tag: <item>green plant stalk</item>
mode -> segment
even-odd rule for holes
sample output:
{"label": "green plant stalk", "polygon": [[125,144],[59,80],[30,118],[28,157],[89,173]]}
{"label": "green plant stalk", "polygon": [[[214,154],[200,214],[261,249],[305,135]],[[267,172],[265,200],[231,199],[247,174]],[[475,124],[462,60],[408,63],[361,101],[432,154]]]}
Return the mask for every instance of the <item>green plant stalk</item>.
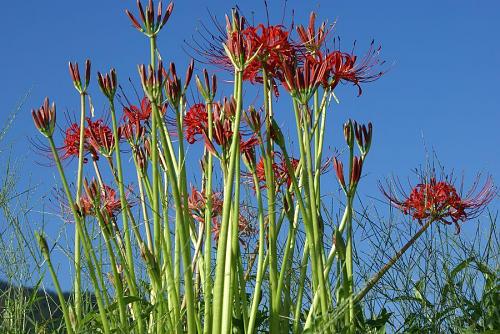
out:
{"label": "green plant stalk", "polygon": [[255,332],[255,323],[258,311],[259,302],[261,293],[262,284],[264,272],[264,263],[265,251],[264,247],[265,243],[265,227],[262,196],[259,183],[256,172],[253,168],[249,168],[251,171],[255,189],[257,199],[258,209],[259,233],[259,246],[258,255],[257,272],[255,286],[254,291],[252,294],[252,302],[249,316],[249,320],[247,329],[247,333],[252,334]]}
{"label": "green plant stalk", "polygon": [[123,285],[122,280],[118,272],[116,258],[112,248],[108,234],[108,230],[101,214],[99,212],[97,216],[99,222],[108,252],[112,268],[115,286],[116,296],[118,307],[121,326],[123,331],[128,328],[127,322],[126,307],[124,300],[123,289]]}
{"label": "green plant stalk", "polygon": [[[206,202],[205,215],[205,236],[204,251],[205,279],[204,302],[204,334],[211,334],[212,324],[212,279],[211,275],[212,265],[211,261],[212,247],[212,214],[213,200],[212,196],[213,192],[212,188],[213,176],[213,155],[208,151],[207,163],[207,167],[205,171],[207,180],[205,191]],[[211,101],[206,101],[208,118],[207,122],[208,126],[208,137],[211,142],[213,138],[213,120],[212,105]]]}
{"label": "green plant stalk", "polygon": [[[353,301],[354,293],[353,264],[353,234],[352,230],[353,207],[353,201],[355,194],[356,186],[352,184],[350,180],[349,187],[350,191],[347,191],[347,206],[346,210],[347,214],[346,229],[346,266],[347,286],[349,305],[349,311],[346,315],[346,321],[345,328],[349,328],[349,333],[353,333],[354,329],[354,305]],[[354,144],[349,147],[349,176],[352,175],[354,155]]]}
{"label": "green plant stalk", "polygon": [[[326,98],[328,93],[329,92],[325,91],[322,100],[319,111],[321,122],[318,129],[315,129],[315,143],[317,143],[315,149],[316,149],[315,166],[314,184],[316,193],[315,194],[317,203],[321,203],[321,187],[320,182],[322,157],[324,141],[325,130],[326,118]],[[316,122],[319,120],[315,120]]]}
{"label": "green plant stalk", "polygon": [[177,332],[181,331],[181,327],[179,304],[179,296],[177,293],[175,277],[172,265],[172,249],[170,225],[168,215],[168,175],[164,171],[164,182],[163,205],[164,235],[164,240],[163,244],[165,257],[163,258],[166,275],[165,283],[167,284],[167,288],[169,299],[168,299],[170,311],[173,315],[174,319],[172,320],[177,327]]}
{"label": "green plant stalk", "polygon": [[74,333],[70,318],[67,304],[58,280],[57,275],[54,269],[51,261],[50,254],[48,248],[46,248],[46,244],[45,240],[41,241],[43,239],[37,232],[36,235],[38,237],[41,250],[47,264],[57,293],[61,309],[62,309],[64,319],[67,331],[68,334],[72,334]]}
{"label": "green plant stalk", "polygon": [[[289,226],[289,231],[286,242],[285,246],[285,250],[282,261],[282,266],[279,277],[277,288],[277,296],[281,296],[285,280],[285,277],[289,277],[288,273],[293,255],[295,246],[296,237],[297,233],[296,232],[299,215],[299,209],[297,205],[294,210],[294,215],[288,214]],[[287,313],[282,315],[286,320],[287,325],[288,323],[288,318],[290,311],[288,307],[283,307],[283,311]],[[290,193],[287,191],[286,195],[288,203],[293,203]],[[281,300],[276,300],[277,302]]]}
{"label": "green plant stalk", "polygon": [[[178,188],[177,175],[176,177],[174,164],[171,158],[171,152],[167,152],[165,159],[167,170],[166,170],[171,187],[174,200],[174,204],[176,209],[176,230],[178,234],[180,245],[179,249],[184,265],[184,286],[187,309],[187,315],[188,333],[195,333],[197,324],[194,303],[193,281],[191,263],[190,246],[190,242],[188,233],[185,229],[186,222],[183,215],[185,212],[183,208],[181,194]],[[152,103],[152,107],[153,115],[159,119],[161,118],[156,103]],[[162,137],[162,142],[166,141],[166,134],[162,131],[159,132]],[[180,290],[178,294],[180,296]]]}
{"label": "green plant stalk", "polygon": [[[58,171],[60,175],[67,198],[72,212],[75,219],[75,224],[79,235],[83,237],[83,231],[81,218],[76,209],[64,171],[54,142],[53,137],[48,137],[50,148],[55,160]],[[108,334],[110,333],[109,326],[105,311],[103,300],[91,260],[91,246],[85,238],[83,238],[83,246],[85,255],[89,263],[89,273],[95,289],[95,292],[104,332]]]}
{"label": "green plant stalk", "polygon": [[267,193],[268,229],[269,265],[269,275],[271,300],[270,315],[270,331],[275,332],[279,331],[279,319],[281,303],[281,295],[277,295],[278,279],[277,248],[277,241],[275,209],[276,204],[275,199],[276,196],[275,191],[276,186],[275,184],[273,166],[273,143],[271,139],[271,127],[273,115],[272,104],[270,97],[270,83],[265,69],[263,69],[264,95],[264,104],[266,123],[266,141],[264,158],[265,174]]}
{"label": "green plant stalk", "polygon": [[307,273],[307,266],[309,258],[309,245],[307,239],[304,246],[303,253],[301,263],[298,289],[297,293],[296,304],[294,315],[294,323],[292,332],[296,334],[299,333],[300,319],[302,307],[302,303],[305,285],[305,281]]}
{"label": "green plant stalk", "polygon": [[[302,124],[299,112],[299,107],[296,99],[294,97],[293,104],[296,118],[297,128],[297,135],[298,137],[302,164],[306,170],[307,187],[305,187],[306,195],[308,198],[310,220],[304,222],[306,227],[306,232],[309,236],[309,241],[311,245],[310,250],[312,266],[313,280],[317,286],[314,287],[319,289],[321,292],[321,306],[323,314],[326,314],[327,310],[327,294],[323,276],[321,275],[322,271],[322,255],[318,252],[320,248],[320,242],[319,238],[317,212],[316,204],[314,198],[314,188],[312,174],[311,156],[310,151],[310,143],[306,124]],[[304,143],[303,136],[306,135],[307,144]],[[301,132],[301,124],[304,131],[304,133]]]}
{"label": "green plant stalk", "polygon": [[309,191],[309,201],[311,213],[313,232],[315,242],[314,246],[316,247],[317,262],[318,280],[319,288],[322,294],[322,298],[320,300],[322,313],[326,314],[328,310],[328,295],[324,278],[322,274],[324,266],[323,265],[323,250],[322,252],[323,234],[319,226],[318,213],[319,215],[318,206],[316,202],[313,171],[311,148],[310,145],[311,139],[309,131],[307,131],[308,127],[305,123],[304,126],[304,131],[307,141],[305,145],[306,161],[306,166],[307,183]]}
{"label": "green plant stalk", "polygon": [[139,191],[139,199],[143,216],[143,220],[145,229],[148,248],[151,253],[154,254],[153,243],[150,224],[149,221],[148,213],[146,205],[146,200],[144,191],[143,178],[143,174],[138,164],[134,154],[132,154],[134,163],[136,169],[136,173]]}
{"label": "green plant stalk", "polygon": [[224,193],[222,220],[217,252],[216,274],[214,287],[213,312],[213,333],[226,333],[220,329],[228,329],[227,324],[222,324],[222,314],[228,310],[223,309],[222,302],[224,293],[224,289],[230,289],[230,286],[225,286],[224,281],[225,258],[226,254],[226,246],[228,237],[229,223],[231,211],[231,200],[233,189],[233,184],[235,171],[236,159],[241,159],[237,150],[237,146],[239,142],[239,130],[242,108],[242,71],[236,69],[235,73],[236,95],[235,94],[237,104],[235,120],[233,126],[233,136],[230,151],[230,158]]}
{"label": "green plant stalk", "polygon": [[[75,311],[77,322],[78,324],[82,317],[82,307],[81,282],[81,245],[80,236],[77,229],[75,229],[74,252],[75,250],[75,279],[74,283],[75,303]],[[84,144],[85,138],[85,117],[86,111],[85,92],[80,92],[80,104],[81,108],[80,115],[80,122],[79,145],[78,163],[77,180],[76,199],[80,200],[83,177]]]}
{"label": "green plant stalk", "polygon": [[[127,260],[126,264],[130,278],[129,282],[129,286],[132,296],[138,296],[138,292],[136,284],[136,279],[130,233],[130,228],[128,222],[128,213],[129,209],[124,188],[124,182],[121,157],[119,145],[118,126],[114,104],[114,100],[109,98],[110,105],[110,109],[112,121],[113,135],[115,143],[114,148],[116,160],[116,167],[120,197],[125,244],[125,251]],[[143,320],[140,314],[140,309],[136,302],[133,306],[135,317],[138,327],[139,333],[143,333],[145,331]]]}
{"label": "green plant stalk", "polygon": [[[157,132],[158,125],[160,118],[155,112],[152,116],[151,135],[151,149],[152,171],[152,190],[153,192],[152,205],[154,244],[154,251],[156,254],[160,254],[161,248],[161,241],[162,237],[160,231],[161,227],[160,220],[160,207],[159,196],[160,192],[159,169],[158,143]],[[150,45],[150,64],[154,72],[156,68],[155,63],[156,41],[156,36],[149,37]],[[153,107],[154,104],[157,108],[157,103],[156,98],[153,97],[150,102]]]}

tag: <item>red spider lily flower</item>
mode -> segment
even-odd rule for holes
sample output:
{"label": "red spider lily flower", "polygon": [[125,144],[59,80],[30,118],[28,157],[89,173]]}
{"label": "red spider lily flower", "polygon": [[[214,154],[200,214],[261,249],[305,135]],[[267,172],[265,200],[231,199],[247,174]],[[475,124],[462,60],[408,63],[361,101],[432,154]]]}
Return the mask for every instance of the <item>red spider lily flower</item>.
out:
{"label": "red spider lily flower", "polygon": [[260,141],[256,135],[251,135],[248,139],[240,141],[240,152],[244,159],[249,163],[253,165],[255,162],[255,148],[259,143],[260,145]]}
{"label": "red spider lily flower", "polygon": [[150,100],[145,96],[141,101],[139,109],[136,105],[131,105],[128,107],[123,106],[123,114],[124,112],[123,119],[133,124],[142,121],[146,121],[150,118],[152,110]]}
{"label": "red spider lily flower", "polygon": [[146,132],[146,128],[142,125],[140,123],[138,119],[135,120],[137,121],[133,123],[131,122],[127,122],[124,124],[120,126],[119,131],[123,137],[124,138],[131,144],[134,145],[138,145],[142,140],[143,142]]}
{"label": "red spider lily flower", "polygon": [[327,56],[327,61],[329,64],[329,70],[331,71],[332,79],[329,85],[332,89],[336,87],[339,82],[344,81],[351,82],[358,87],[358,96],[362,95],[362,90],[360,83],[372,82],[378,79],[385,73],[384,71],[374,72],[374,68],[385,63],[378,58],[381,49],[380,45],[378,48],[374,48],[374,42],[372,41],[370,48],[363,58],[359,62],[357,55],[345,53],[338,51],[334,51]]}
{"label": "red spider lily flower", "polygon": [[[240,213],[238,221],[238,237],[240,244],[244,247],[246,247],[248,243],[247,241],[251,236],[255,235],[257,231],[252,224],[251,221],[255,221],[255,217],[250,217],[253,219],[249,219],[242,213]],[[212,230],[213,236],[215,241],[217,242],[219,237],[220,231],[220,223],[218,220],[214,220]],[[239,208],[243,209],[244,207]]]}
{"label": "red spider lily flower", "polygon": [[[96,134],[101,133],[106,137],[107,135],[106,141],[110,142],[109,136],[112,136],[112,132],[109,127],[104,124],[102,119],[100,119],[93,121],[89,118],[86,119],[88,125],[84,130],[84,155],[90,154],[94,160],[98,160],[98,152],[90,142],[89,140],[91,136],[91,128]],[[78,157],[79,153],[80,135],[80,126],[76,123],[72,123],[65,131],[65,136],[63,142],[63,146],[58,150],[62,150],[62,160],[72,157]],[[101,147],[105,144],[101,139],[96,138],[95,145]],[[84,158],[84,163],[88,162],[87,158]]]}
{"label": "red spider lily flower", "polygon": [[197,103],[190,107],[183,119],[184,129],[185,135],[188,143],[192,144],[198,140],[197,136],[203,134],[206,130],[208,126],[208,116],[205,104],[201,103]]}
{"label": "red spider lily flower", "polygon": [[47,138],[52,136],[54,131],[56,119],[56,106],[54,102],[50,105],[48,97],[46,97],[43,104],[38,110],[34,109],[32,111],[32,117],[34,121],[35,125],[40,132]]}
{"label": "red spider lily flower", "polygon": [[[103,123],[102,119],[98,119],[97,121],[93,122],[87,117],[88,126],[85,130],[88,142],[96,152],[100,152],[103,156],[107,157],[111,157],[115,149],[115,141],[114,136],[112,131],[108,126]],[[120,137],[121,128],[118,128],[118,136]]]}
{"label": "red spider lily flower", "polygon": [[[205,221],[205,211],[207,203],[207,199],[204,193],[201,192],[193,186],[191,188],[191,194],[188,199],[188,206],[191,211],[192,216],[195,221],[202,223]],[[222,215],[223,201],[222,192],[212,192],[212,209],[211,216],[212,220],[215,220]]]}
{"label": "red spider lily flower", "polygon": [[478,178],[464,198],[460,195],[453,184],[447,179],[438,182],[435,177],[431,177],[428,181],[418,184],[411,190],[410,194],[401,199],[397,198],[382,187],[380,187],[385,197],[389,199],[392,204],[399,209],[406,215],[409,215],[420,222],[430,219],[434,221],[439,221],[447,225],[455,224],[456,230],[456,234],[460,232],[460,221],[465,222],[466,220],[476,218],[490,201],[496,196],[496,191],[491,177],[488,177],[483,187],[476,193],[479,182]]}
{"label": "red spider lily flower", "polygon": [[[273,157],[272,168],[274,175],[274,181],[276,185],[276,189],[285,184],[288,188],[292,183],[292,177],[289,173],[286,165],[286,161],[281,153],[277,152],[273,152]],[[265,166],[264,161],[264,157],[261,157],[255,168],[256,175],[259,182],[261,184],[260,187],[262,189],[267,187],[266,183]],[[294,158],[290,158],[290,162],[294,171],[298,168],[299,160]]]}
{"label": "red spider lily flower", "polygon": [[285,89],[291,93],[292,97],[297,98],[301,104],[307,104],[311,97],[322,82],[327,71],[329,63],[325,61],[321,63],[310,61],[307,57],[302,66],[298,66],[295,61],[282,62],[283,76],[281,80]]}
{"label": "red spider lily flower", "polygon": [[128,10],[124,10],[131,21],[132,25],[138,30],[151,37],[156,36],[159,32],[167,22],[173,10],[174,5],[173,2],[170,2],[165,12],[165,14],[163,17],[163,12],[162,1],[160,0],[156,12],[156,18],[155,13],[154,4],[152,0],[149,1],[145,11],[140,0],[138,0],[137,5],[139,12],[140,21],[132,14]]}
{"label": "red spider lily flower", "polygon": [[259,49],[254,60],[246,66],[243,75],[243,80],[248,80],[253,83],[256,82],[262,83],[262,76],[258,74],[261,70],[265,70],[271,80],[276,94],[276,85],[273,78],[277,78],[281,63],[286,59],[295,58],[295,48],[289,40],[289,32],[284,30],[282,25],[274,25],[266,26],[260,23],[257,27],[251,26],[244,29],[243,33],[247,39],[251,40],[253,45],[259,46]]}
{"label": "red spider lily flower", "polygon": [[307,29],[300,25],[297,27],[297,31],[300,40],[302,44],[311,54],[315,54],[319,52],[323,45],[330,30],[328,32],[326,29],[326,24],[324,21],[320,26],[317,31],[315,27],[316,13],[312,11],[310,15],[309,25]]}
{"label": "red spider lily flower", "polygon": [[85,194],[80,197],[79,201],[80,213],[84,216],[92,216],[97,217],[98,211],[103,217],[106,223],[110,221],[110,220],[115,218],[118,213],[120,213],[122,208],[120,199],[115,190],[104,183],[101,188],[96,180],[92,180],[89,184],[85,179],[84,184]]}

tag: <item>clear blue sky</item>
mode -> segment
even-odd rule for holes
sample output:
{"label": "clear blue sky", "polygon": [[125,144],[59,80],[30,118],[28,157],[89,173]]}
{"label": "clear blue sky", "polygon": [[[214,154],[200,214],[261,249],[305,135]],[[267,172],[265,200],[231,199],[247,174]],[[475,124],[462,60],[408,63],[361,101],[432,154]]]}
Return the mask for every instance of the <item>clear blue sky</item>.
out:
{"label": "clear blue sky", "polygon": [[[339,93],[341,104],[335,107],[329,119],[332,132],[327,139],[332,149],[341,145],[341,123],[350,117],[360,121],[374,122],[374,142],[365,170],[366,182],[361,191],[364,195],[381,197],[375,185],[377,181],[393,174],[404,178],[425,161],[425,147],[436,150],[441,161],[448,169],[460,174],[464,172],[467,180],[471,182],[476,172],[490,173],[500,183],[500,47],[498,35],[500,31],[500,2],[494,0],[482,1],[447,0],[397,1],[361,1],[355,2],[330,0],[326,1],[288,1],[285,22],[289,22],[291,10],[295,9],[295,22],[306,24],[311,10],[317,10],[319,19],[338,20],[334,34],[340,36],[344,47],[349,50],[354,40],[358,41],[358,51],[363,52],[373,38],[382,45],[382,56],[391,66],[389,73],[376,82],[365,86],[361,97],[357,98],[355,88],[343,87]],[[124,13],[125,7],[135,11],[135,1],[65,1],[61,0],[47,1],[26,0],[3,3],[0,24],[0,71],[0,123],[4,121],[23,95],[31,88],[31,93],[16,121],[15,130],[8,136],[8,141],[15,144],[16,155],[24,157],[24,169],[20,172],[22,177],[40,185],[40,194],[50,193],[56,174],[54,169],[38,166],[27,139],[38,135],[32,123],[30,109],[39,106],[46,95],[58,103],[59,121],[63,121],[62,112],[76,113],[79,107],[78,98],[69,78],[67,64],[69,60],[83,62],[88,56],[92,61],[93,73],[115,67],[122,82],[130,76],[138,83],[136,65],[148,61],[147,41],[130,24]],[[160,37],[159,46],[164,58],[175,61],[183,73],[188,60],[182,48],[200,26],[200,21],[209,23],[207,8],[221,19],[235,2],[229,1],[176,0],[173,15]],[[238,4],[246,16],[255,11],[256,21],[266,21],[263,1],[242,1]],[[269,0],[271,23],[281,22],[284,1]],[[104,102],[94,80],[90,89],[98,113],[103,111]],[[53,224],[56,232],[63,222],[48,216],[47,224]]]}

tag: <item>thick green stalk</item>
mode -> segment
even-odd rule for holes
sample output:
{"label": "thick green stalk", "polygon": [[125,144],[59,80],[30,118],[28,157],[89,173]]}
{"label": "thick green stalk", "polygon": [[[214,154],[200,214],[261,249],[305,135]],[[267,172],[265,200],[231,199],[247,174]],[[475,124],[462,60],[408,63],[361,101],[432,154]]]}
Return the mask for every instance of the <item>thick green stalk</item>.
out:
{"label": "thick green stalk", "polygon": [[264,272],[265,242],[265,227],[262,196],[260,189],[260,186],[255,170],[252,169],[252,174],[256,195],[258,207],[259,235],[257,272],[255,286],[254,290],[252,294],[252,301],[248,324],[247,333],[252,334],[255,332],[255,323],[258,311],[259,302],[260,300],[261,290]]}
{"label": "thick green stalk", "polygon": [[314,197],[314,188],[312,176],[312,170],[310,150],[310,143],[308,140],[305,144],[303,136],[306,135],[306,139],[310,139],[307,134],[306,124],[303,124],[304,120],[300,115],[300,112],[297,100],[293,98],[293,103],[297,126],[297,135],[299,142],[300,152],[302,164],[306,170],[306,179],[307,185],[305,188],[309,206],[308,220],[304,220],[308,242],[312,245],[310,249],[313,279],[315,289],[318,288],[321,292],[321,299],[322,311],[325,315],[327,311],[327,306],[326,302],[327,296],[324,280],[321,274],[322,270],[322,255],[317,251],[320,249],[319,240],[317,209],[315,205]]}
{"label": "thick green stalk", "polygon": [[316,203],[313,172],[311,149],[310,144],[311,140],[307,125],[303,123],[303,128],[307,140],[304,146],[306,157],[305,156],[306,166],[307,184],[309,191],[309,202],[311,214],[314,240],[315,242],[314,247],[316,247],[317,263],[318,280],[319,288],[322,294],[321,303],[321,309],[323,314],[327,314],[328,308],[327,302],[328,300],[328,295],[323,275],[322,276],[323,268],[323,254],[322,250],[323,234],[319,226],[318,213],[318,203]]}
{"label": "thick green stalk", "polygon": [[309,258],[309,245],[306,239],[303,251],[302,259],[301,261],[300,272],[298,288],[296,300],[296,305],[294,314],[294,318],[293,333],[299,333],[300,319],[301,314],[302,310],[302,302],[304,293],[305,285],[305,281],[307,273],[307,265]]}
{"label": "thick green stalk", "polygon": [[[75,229],[74,251],[75,253],[75,279],[74,283],[75,303],[75,310],[77,322],[81,321],[82,315],[82,304],[83,306],[81,291],[81,245],[80,236],[77,230]],[[85,119],[86,109],[85,92],[80,92],[80,104],[81,108],[80,115],[80,123],[79,144],[78,165],[77,178],[76,199],[80,200],[83,177],[84,144],[85,140]]]}
{"label": "thick green stalk", "polygon": [[85,256],[88,261],[88,268],[91,279],[93,283],[99,311],[103,327],[105,334],[109,334],[110,332],[109,325],[106,314],[104,304],[97,279],[95,275],[94,267],[91,260],[91,252],[92,248],[90,242],[86,240],[83,231],[82,222],[81,217],[76,209],[74,200],[72,196],[56,147],[52,137],[49,137],[49,145],[54,158],[63,184],[63,188],[65,192],[72,212],[75,219],[75,224],[78,234],[82,237]]}
{"label": "thick green stalk", "polygon": [[237,70],[235,73],[236,95],[236,113],[233,125],[233,136],[230,149],[230,158],[224,190],[223,212],[222,215],[221,227],[218,244],[217,255],[216,273],[214,289],[213,306],[213,333],[226,333],[221,329],[228,329],[227,324],[222,324],[222,314],[228,311],[223,309],[222,302],[225,289],[229,289],[232,287],[224,285],[224,274],[226,254],[226,250],[229,228],[229,223],[231,212],[231,203],[233,194],[234,176],[235,172],[236,159],[240,159],[239,152],[236,150],[239,142],[239,131],[242,109],[242,71]]}
{"label": "thick green stalk", "polygon": [[120,322],[123,331],[128,328],[126,311],[126,305],[124,301],[123,288],[123,284],[122,279],[118,271],[117,266],[116,258],[112,247],[110,241],[106,224],[101,214],[99,212],[97,216],[99,222],[108,252],[112,269],[114,281],[114,285],[117,296],[116,297],[119,312]]}
{"label": "thick green stalk", "polygon": [[[195,333],[197,321],[194,307],[195,305],[194,299],[193,282],[191,263],[190,246],[189,233],[186,229],[186,225],[188,221],[184,216],[185,212],[186,212],[182,203],[182,195],[178,187],[178,180],[175,171],[174,163],[171,158],[171,152],[165,155],[165,161],[167,165],[167,173],[173,196],[176,214],[176,233],[178,233],[179,248],[184,266],[184,286],[187,310],[188,333]],[[161,117],[156,103],[152,103],[152,109],[153,115],[159,119]],[[166,135],[163,131],[160,131],[162,142],[166,142],[168,131]],[[176,241],[176,248],[177,246],[177,239]]]}
{"label": "thick green stalk", "polygon": [[[212,188],[213,174],[213,155],[208,151],[207,164],[205,172],[205,176],[207,180],[205,191],[206,202],[205,215],[205,238],[204,251],[205,279],[204,302],[204,333],[207,334],[211,333],[212,325],[212,279],[211,274],[212,266],[211,262],[212,246],[212,220],[213,192]],[[208,137],[211,142],[213,138],[213,120],[212,105],[211,101],[206,101],[208,120],[207,122],[208,126]]]}
{"label": "thick green stalk", "polygon": [[59,301],[61,310],[62,310],[66,328],[68,334],[72,334],[74,333],[72,324],[70,318],[67,303],[61,288],[58,280],[57,275],[53,267],[50,256],[49,250],[47,247],[46,241],[37,232],[36,234],[41,250],[50,271]]}

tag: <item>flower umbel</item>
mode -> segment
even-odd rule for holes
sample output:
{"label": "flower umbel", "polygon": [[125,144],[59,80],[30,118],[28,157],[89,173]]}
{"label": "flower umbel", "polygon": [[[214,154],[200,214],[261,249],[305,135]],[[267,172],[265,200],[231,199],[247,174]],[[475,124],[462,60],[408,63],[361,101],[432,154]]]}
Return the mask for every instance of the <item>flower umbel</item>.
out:
{"label": "flower umbel", "polygon": [[381,187],[384,196],[388,198],[393,205],[402,211],[405,215],[409,215],[421,223],[425,220],[430,219],[441,222],[447,225],[455,224],[457,235],[460,231],[459,221],[464,222],[469,219],[477,217],[489,202],[494,198],[496,191],[491,177],[487,178],[485,183],[481,190],[476,193],[478,186],[478,179],[464,198],[460,195],[453,184],[447,179],[439,181],[433,176],[428,180],[415,186],[411,191],[409,195],[402,199],[397,198],[391,193]]}

